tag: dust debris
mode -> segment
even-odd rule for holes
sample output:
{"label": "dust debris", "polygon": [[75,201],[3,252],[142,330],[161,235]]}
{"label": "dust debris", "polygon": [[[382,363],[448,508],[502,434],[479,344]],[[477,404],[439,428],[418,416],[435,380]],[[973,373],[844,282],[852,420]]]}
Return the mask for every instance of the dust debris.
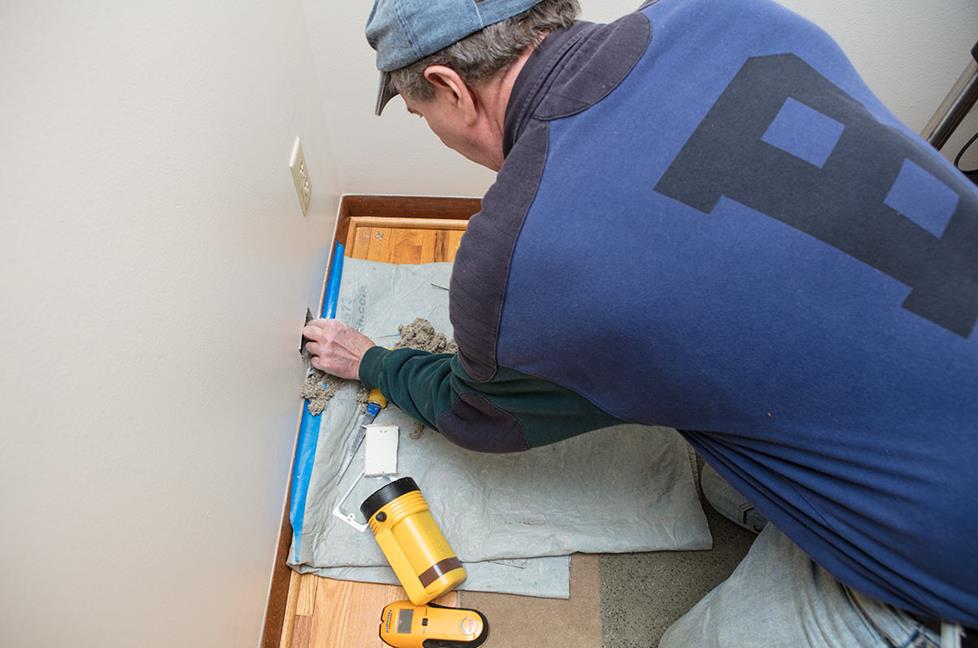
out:
{"label": "dust debris", "polygon": [[428,320],[421,318],[416,318],[412,323],[398,327],[400,339],[393,348],[409,348],[422,350],[434,353],[457,353],[458,347],[454,340],[450,340],[443,334],[435,331],[434,327]]}
{"label": "dust debris", "polygon": [[360,405],[360,409],[361,413],[365,411],[368,401],[370,390],[360,382],[356,398]]}
{"label": "dust debris", "polygon": [[325,410],[329,401],[334,397],[338,390],[344,383],[353,381],[347,381],[311,367],[300,392],[300,397],[309,401],[309,412],[313,415],[319,415]]}
{"label": "dust debris", "polygon": [[318,369],[311,369],[310,373],[308,373],[300,392],[300,398],[304,399],[309,401],[308,406],[309,413],[313,415],[321,414],[325,409],[328,402],[335,393],[324,384],[326,374]]}
{"label": "dust debris", "polygon": [[426,427],[424,423],[417,422],[412,430],[409,434],[409,438],[413,440],[417,440],[421,438],[425,431]]}

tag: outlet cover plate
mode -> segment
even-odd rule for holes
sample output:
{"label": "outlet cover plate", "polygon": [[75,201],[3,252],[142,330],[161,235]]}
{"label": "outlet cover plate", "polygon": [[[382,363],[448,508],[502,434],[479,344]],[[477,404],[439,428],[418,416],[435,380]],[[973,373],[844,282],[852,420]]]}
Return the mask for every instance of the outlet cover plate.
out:
{"label": "outlet cover plate", "polygon": [[369,477],[397,474],[397,467],[399,432],[398,426],[367,425],[366,430],[366,436],[364,458],[364,474]]}
{"label": "outlet cover plate", "polygon": [[299,137],[296,137],[292,149],[289,165],[300,206],[303,216],[307,214],[311,200],[312,191],[311,180]]}

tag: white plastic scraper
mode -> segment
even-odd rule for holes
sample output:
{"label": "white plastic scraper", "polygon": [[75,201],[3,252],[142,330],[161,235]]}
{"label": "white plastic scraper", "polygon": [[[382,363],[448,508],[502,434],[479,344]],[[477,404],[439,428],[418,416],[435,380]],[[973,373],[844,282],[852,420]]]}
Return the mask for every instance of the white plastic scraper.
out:
{"label": "white plastic scraper", "polygon": [[399,434],[398,426],[390,426],[371,425],[366,426],[365,459],[364,474],[369,477],[397,474],[397,461]]}

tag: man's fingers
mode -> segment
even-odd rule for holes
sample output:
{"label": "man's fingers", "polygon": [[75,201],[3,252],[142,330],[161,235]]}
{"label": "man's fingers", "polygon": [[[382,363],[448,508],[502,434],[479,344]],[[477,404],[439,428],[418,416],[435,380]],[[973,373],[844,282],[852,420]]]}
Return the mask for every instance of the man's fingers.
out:
{"label": "man's fingers", "polygon": [[335,319],[331,319],[319,318],[321,319],[312,320],[305,325],[327,330],[347,328],[345,324],[339,320]]}
{"label": "man's fingers", "polygon": [[311,356],[310,363],[314,368],[343,378],[356,379],[360,362],[364,353],[375,344],[371,340],[356,330],[335,319],[317,319],[309,322],[303,329],[303,336],[308,340],[305,344],[305,348]]}
{"label": "man's fingers", "polygon": [[332,319],[311,320],[303,329],[303,336],[315,340],[322,340],[334,338],[343,331],[349,328],[345,324],[338,320]]}
{"label": "man's fingers", "polygon": [[310,361],[310,363],[314,368],[318,369],[323,370],[321,358],[318,356],[313,356]]}
{"label": "man's fingers", "polygon": [[323,338],[324,332],[322,328],[316,326],[306,325],[302,331],[303,337],[313,340],[317,340]]}

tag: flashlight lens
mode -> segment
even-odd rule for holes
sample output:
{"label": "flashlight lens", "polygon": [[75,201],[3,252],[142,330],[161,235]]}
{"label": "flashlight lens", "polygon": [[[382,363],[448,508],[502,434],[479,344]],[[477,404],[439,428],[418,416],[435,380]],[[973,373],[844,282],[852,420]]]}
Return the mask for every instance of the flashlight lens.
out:
{"label": "flashlight lens", "polygon": [[467,636],[472,636],[478,634],[478,620],[472,617],[465,617],[460,624],[460,629],[463,634]]}

